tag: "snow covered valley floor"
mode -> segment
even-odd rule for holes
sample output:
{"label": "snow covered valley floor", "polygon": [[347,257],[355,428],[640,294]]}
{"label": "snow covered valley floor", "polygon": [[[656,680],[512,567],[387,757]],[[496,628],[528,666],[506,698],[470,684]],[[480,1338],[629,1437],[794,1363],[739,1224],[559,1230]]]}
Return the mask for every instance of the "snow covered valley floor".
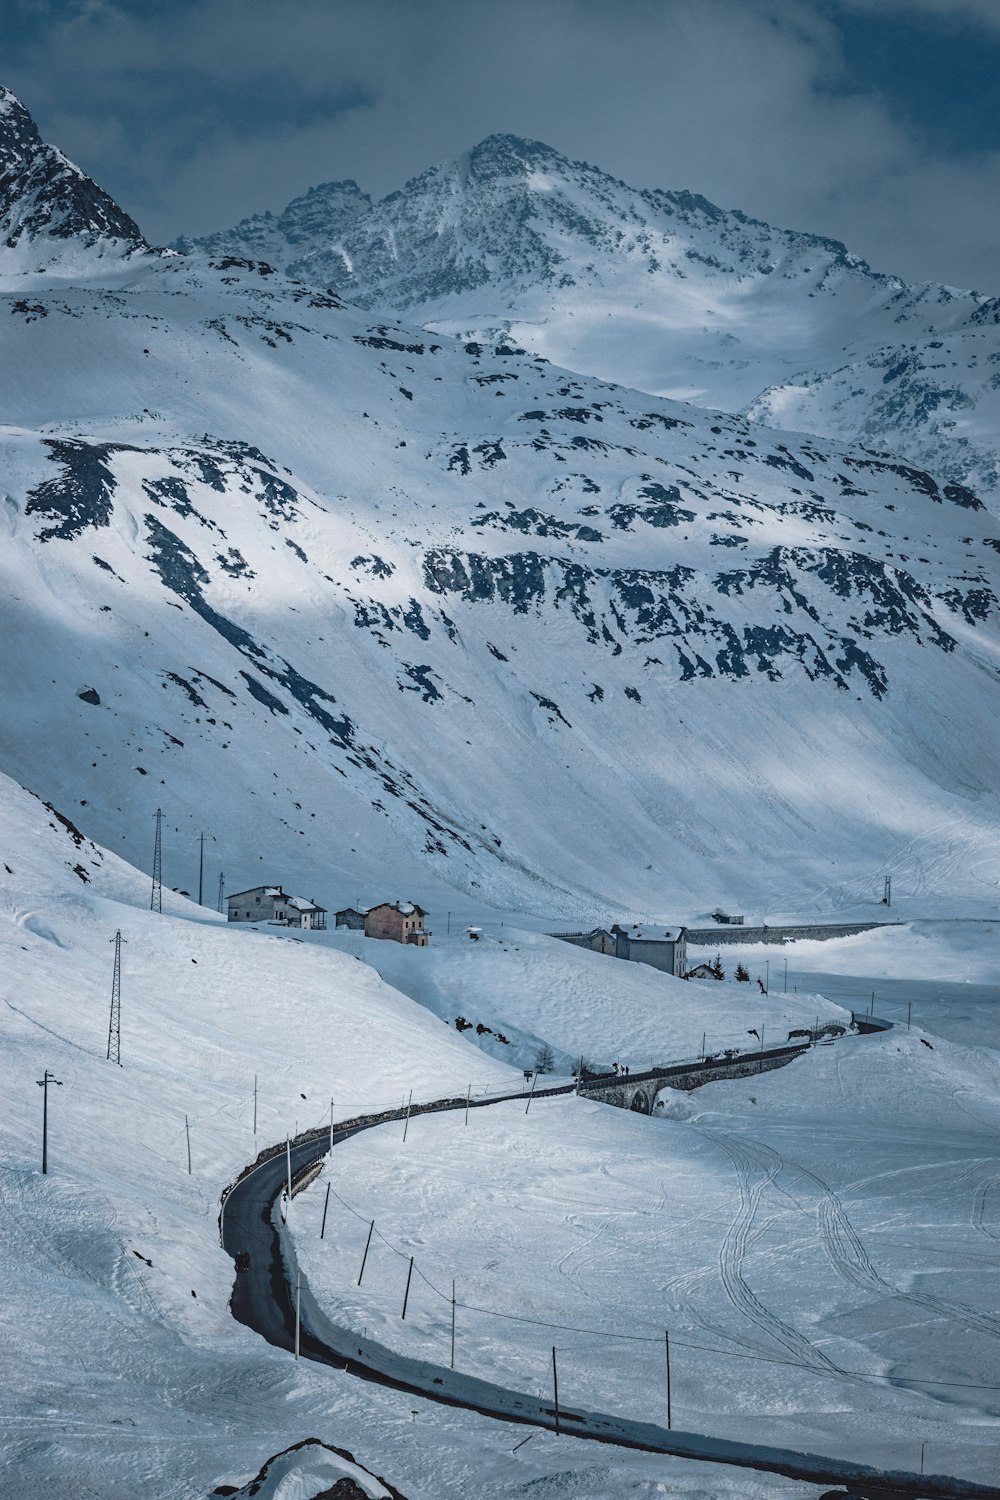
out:
{"label": "snow covered valley floor", "polygon": [[[15,1500],[55,1497],[204,1497],[220,1484],[248,1484],[270,1456],[310,1436],[344,1449],[411,1500],[537,1496],[606,1500],[668,1492],[693,1498],[814,1496],[815,1487],[725,1467],[609,1450],[539,1432],[515,1452],[527,1430],[369,1385],[272,1349],[228,1314],[234,1266],[218,1245],[219,1192],[262,1146],[328,1118],[401,1101],[521,1081],[522,1053],[543,1039],[568,1055],[581,1046],[600,1059],[634,1036],[656,1055],[689,1050],[698,1031],[756,1026],[762,1002],[785,1026],[818,1004],[839,1015],[837,1000],[747,994],[747,985],[681,985],[523,932],[482,945],[441,943],[421,953],[377,944],[389,983],[339,939],[240,931],[168,892],[162,915],[149,911],[149,879],[85,839],[17,785],[0,779],[0,1175],[4,1288],[0,1489]],[[325,1179],[294,1201],[291,1222],[307,1273],[328,1309],[402,1349],[447,1364],[450,1310],[417,1275],[405,1325],[399,1317],[406,1262],[379,1241],[359,1292],[354,1284],[369,1220],[437,1286],[466,1304],[598,1332],[570,1334],[459,1309],[458,1367],[543,1391],[554,1341],[565,1399],[663,1421],[662,1326],[673,1338],[676,1424],[914,1469],[925,1441],[928,1467],[990,1482],[1000,1466],[995,1385],[997,1346],[997,1052],[894,1032],[823,1047],[777,1073],[665,1098],[655,1121],[571,1098],[442,1117],[374,1130],[335,1151],[332,1204],[325,1240],[317,1238]],[[335,1461],[314,1446],[273,1465],[260,1497],[311,1500]],[[493,1028],[517,1022],[514,1064],[471,1046],[447,1012],[464,991]],[[106,1060],[114,933],[123,932],[122,1068]],[[49,1175],[40,1175],[43,1070],[61,1080],[49,1088]]]}

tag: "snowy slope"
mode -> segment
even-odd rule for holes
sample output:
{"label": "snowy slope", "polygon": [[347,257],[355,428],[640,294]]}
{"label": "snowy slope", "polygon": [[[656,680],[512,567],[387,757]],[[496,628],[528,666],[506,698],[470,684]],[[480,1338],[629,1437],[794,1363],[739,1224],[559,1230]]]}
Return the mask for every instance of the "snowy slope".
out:
{"label": "snowy slope", "polygon": [[777,426],[885,447],[995,498],[1000,490],[997,301],[978,294],[930,284],[912,285],[878,272],[833,239],[776,228],[686,191],[639,190],[537,142],[493,135],[459,158],[436,165],[373,206],[350,183],[327,185],[294,202],[276,220],[258,216],[222,234],[177,242],[182,249],[264,255],[308,283],[335,288],[364,306],[390,309],[429,328],[487,341],[502,333],[559,364],[650,392],[755,415]]}
{"label": "snowy slope", "polygon": [[[0,1241],[3,1247],[3,1423],[0,1429],[0,1490],[11,1500],[90,1494],[111,1500],[202,1500],[217,1484],[251,1485],[267,1459],[312,1436],[353,1455],[373,1496],[384,1493],[367,1475],[381,1475],[409,1500],[503,1493],[518,1500],[542,1480],[556,1500],[642,1496],[666,1473],[681,1495],[774,1500],[811,1491],[704,1465],[570,1447],[540,1435],[517,1456],[506,1426],[382,1390],[278,1352],[232,1319],[227,1308],[234,1268],[218,1244],[220,1190],[264,1145],[328,1118],[331,1094],[338,1117],[398,1102],[411,1087],[417,1099],[521,1078],[481,1054],[350,956],[327,952],[283,936],[234,929],[167,892],[163,916],[148,911],[148,881],[5,778],[0,777]],[[261,1480],[260,1495],[308,1496],[357,1469],[314,1444],[281,1454]],[[106,1060],[113,935],[123,932],[121,1068]],[[60,1082],[49,1088],[49,1174],[40,1174],[42,1095],[35,1083],[48,1068]],[[187,1168],[185,1116],[190,1124],[191,1172]],[[252,1133],[256,1075],[258,1134]]]}
{"label": "snowy slope", "polygon": [[195,835],[207,823],[230,890],[282,877],[330,907],[384,886],[387,859],[403,895],[459,887],[487,903],[580,919],[628,908],[645,916],[733,905],[823,911],[871,899],[892,860],[900,899],[953,892],[994,900],[995,792],[983,772],[994,729],[997,527],[970,491],[866,452],[800,439],[565,374],[504,344],[465,347],[382,322],[260,268],[224,260],[200,268],[178,258],[123,271],[107,282],[9,296],[1,377],[5,522],[5,768],[79,812],[87,828],[138,863],[147,863],[154,807],[167,811],[174,884],[190,885]]}

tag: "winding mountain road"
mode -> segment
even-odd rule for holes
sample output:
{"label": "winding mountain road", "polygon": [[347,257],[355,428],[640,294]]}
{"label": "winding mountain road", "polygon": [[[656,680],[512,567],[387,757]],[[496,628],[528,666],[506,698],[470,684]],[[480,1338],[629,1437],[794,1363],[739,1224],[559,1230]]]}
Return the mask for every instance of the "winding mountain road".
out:
{"label": "winding mountain road", "polygon": [[[815,1455],[723,1440],[579,1409],[558,1408],[539,1398],[403,1355],[332,1323],[303,1284],[301,1305],[300,1356],[383,1385],[508,1422],[523,1423],[633,1449],[755,1469],[822,1486],[840,1485],[847,1494],[871,1500],[1000,1500],[1000,1488],[941,1476],[888,1473]],[[293,1351],[295,1333],[292,1252],[279,1233],[275,1204],[286,1182],[286,1148],[278,1145],[237,1179],[224,1198],[219,1220],[222,1245],[234,1259],[244,1250],[250,1253],[250,1268],[237,1273],[230,1305],[234,1317],[279,1348]],[[292,1177],[321,1160],[329,1148],[329,1130],[324,1128],[300,1137],[290,1146]],[[334,1131],[336,1142],[401,1116],[400,1109],[350,1120]],[[464,1096],[413,1107],[413,1113],[466,1108]],[[474,1109],[525,1095],[511,1094],[472,1102]],[[572,1092],[571,1086],[535,1091],[535,1097]]]}

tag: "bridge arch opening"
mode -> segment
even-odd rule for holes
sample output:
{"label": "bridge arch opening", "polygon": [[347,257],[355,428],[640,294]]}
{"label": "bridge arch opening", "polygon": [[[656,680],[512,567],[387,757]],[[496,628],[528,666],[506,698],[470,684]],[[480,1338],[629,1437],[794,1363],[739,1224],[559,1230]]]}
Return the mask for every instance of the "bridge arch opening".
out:
{"label": "bridge arch opening", "polygon": [[651,1114],[651,1107],[645,1093],[642,1089],[637,1089],[633,1096],[629,1107],[630,1111],[647,1115]]}

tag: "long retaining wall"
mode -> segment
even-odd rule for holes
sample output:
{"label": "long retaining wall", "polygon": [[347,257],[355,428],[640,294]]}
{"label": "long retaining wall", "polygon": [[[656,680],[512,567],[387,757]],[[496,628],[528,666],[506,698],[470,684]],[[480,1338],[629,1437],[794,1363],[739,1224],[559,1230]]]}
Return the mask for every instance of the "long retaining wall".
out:
{"label": "long retaining wall", "polygon": [[875,921],[871,922],[804,925],[764,925],[756,927],[721,925],[711,928],[687,929],[688,946],[709,948],[750,943],[781,943],[804,939],[820,941],[851,936],[884,927],[904,925],[895,921]]}

